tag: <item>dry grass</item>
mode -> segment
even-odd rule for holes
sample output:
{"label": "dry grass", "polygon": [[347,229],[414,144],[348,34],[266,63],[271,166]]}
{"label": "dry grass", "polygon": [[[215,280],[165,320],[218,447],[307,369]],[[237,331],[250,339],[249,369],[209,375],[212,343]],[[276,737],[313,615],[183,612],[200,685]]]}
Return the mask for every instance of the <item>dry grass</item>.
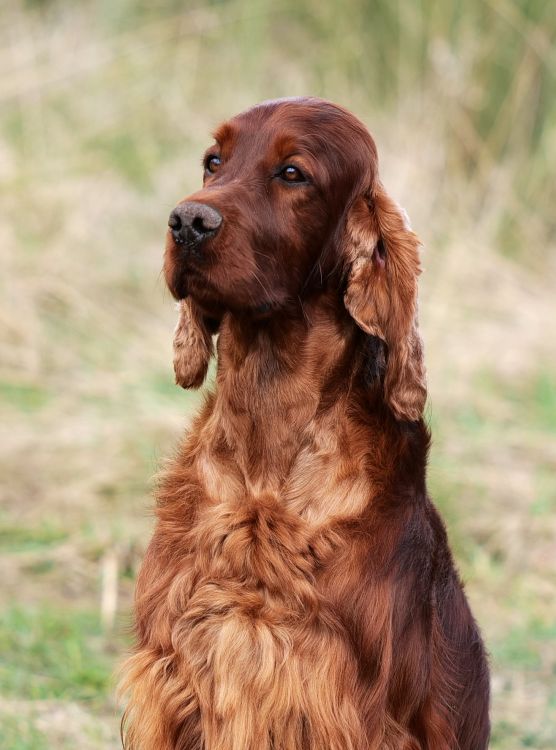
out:
{"label": "dry grass", "polygon": [[199,157],[210,130],[220,119],[262,98],[308,92],[338,100],[360,114],[377,136],[387,188],[405,205],[426,245],[421,307],[430,376],[430,414],[435,436],[430,485],[448,520],[451,536],[493,659],[494,749],[556,747],[555,630],[556,558],[556,340],[550,329],[554,318],[556,180],[551,172],[556,157],[555,28],[548,3],[493,0],[457,7],[425,0],[420,4],[362,3],[303,2],[233,1],[182,7],[181,3],[8,2],[0,10],[0,309],[1,485],[0,548],[4,584],[0,590],[0,749],[117,748],[117,708],[113,705],[110,673],[124,650],[133,578],[150,529],[149,480],[198,402],[172,385],[170,344],[175,312],[159,276],[165,218],[176,200],[200,183]]}

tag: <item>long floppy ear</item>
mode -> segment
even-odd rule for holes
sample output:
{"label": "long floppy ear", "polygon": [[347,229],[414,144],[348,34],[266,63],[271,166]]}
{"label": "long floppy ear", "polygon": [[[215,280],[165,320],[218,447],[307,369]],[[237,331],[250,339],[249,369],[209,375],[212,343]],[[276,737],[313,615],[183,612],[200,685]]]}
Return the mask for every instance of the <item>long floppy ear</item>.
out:
{"label": "long floppy ear", "polygon": [[384,398],[397,419],[414,421],[422,416],[426,398],[426,382],[422,342],[418,331],[417,312],[417,279],[420,272],[419,253],[419,240],[409,227],[405,214],[387,194],[378,182],[367,196],[358,198],[351,208],[347,219],[345,252],[349,266],[348,281],[344,300],[347,309],[359,327],[367,333],[384,341],[387,347],[386,374],[384,380]]}
{"label": "long floppy ear", "polygon": [[199,388],[205,379],[210,359],[214,351],[212,340],[211,330],[194,302],[189,297],[178,302],[179,317],[174,336],[174,357],[173,361],[176,383],[184,388]]}

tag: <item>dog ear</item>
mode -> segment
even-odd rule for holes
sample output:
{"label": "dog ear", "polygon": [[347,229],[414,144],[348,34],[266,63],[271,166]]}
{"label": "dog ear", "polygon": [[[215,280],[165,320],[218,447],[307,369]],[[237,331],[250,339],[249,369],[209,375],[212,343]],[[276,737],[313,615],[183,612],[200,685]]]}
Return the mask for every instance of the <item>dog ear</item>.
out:
{"label": "dog ear", "polygon": [[426,384],[422,342],[418,331],[417,314],[417,279],[420,272],[419,251],[419,240],[409,227],[406,215],[387,194],[378,182],[369,194],[356,200],[351,208],[347,218],[345,251],[349,268],[346,292],[344,300],[347,310],[361,329],[386,343],[387,350],[386,373],[384,379],[384,393],[386,401],[397,419],[415,421],[421,417],[426,399]]}
{"label": "dog ear", "polygon": [[214,352],[211,329],[208,322],[203,316],[194,302],[189,297],[178,302],[179,317],[174,336],[174,357],[173,361],[176,383],[184,388],[197,388],[201,386],[206,376],[210,359]]}

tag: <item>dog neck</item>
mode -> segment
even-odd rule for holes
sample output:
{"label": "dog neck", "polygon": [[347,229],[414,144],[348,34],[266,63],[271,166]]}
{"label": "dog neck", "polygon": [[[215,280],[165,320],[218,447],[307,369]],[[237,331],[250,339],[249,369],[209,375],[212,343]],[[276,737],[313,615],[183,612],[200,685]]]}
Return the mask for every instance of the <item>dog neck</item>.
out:
{"label": "dog neck", "polygon": [[225,438],[245,479],[257,484],[264,481],[265,486],[280,484],[287,476],[293,463],[301,448],[317,438],[320,422],[332,419],[340,420],[349,399],[355,370],[355,345],[356,329],[349,317],[338,304],[336,295],[322,293],[319,297],[306,303],[298,315],[280,316],[257,322],[238,315],[227,314],[222,322],[218,343],[218,367],[214,412]]}

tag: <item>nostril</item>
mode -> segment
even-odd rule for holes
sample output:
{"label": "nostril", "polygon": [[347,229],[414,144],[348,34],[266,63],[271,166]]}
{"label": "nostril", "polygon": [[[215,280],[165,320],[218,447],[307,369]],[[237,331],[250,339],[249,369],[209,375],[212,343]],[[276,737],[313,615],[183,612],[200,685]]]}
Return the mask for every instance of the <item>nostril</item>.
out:
{"label": "nostril", "polygon": [[216,232],[220,227],[222,223],[222,217],[219,212],[210,206],[203,204],[198,204],[194,216],[193,215],[192,227],[197,233],[207,235]]}
{"label": "nostril", "polygon": [[180,217],[175,210],[169,215],[168,224],[169,228],[175,231],[182,229],[182,221]]}
{"label": "nostril", "polygon": [[204,234],[210,231],[205,225],[202,217],[198,216],[193,219],[191,226],[193,230],[194,230],[199,234]]}

